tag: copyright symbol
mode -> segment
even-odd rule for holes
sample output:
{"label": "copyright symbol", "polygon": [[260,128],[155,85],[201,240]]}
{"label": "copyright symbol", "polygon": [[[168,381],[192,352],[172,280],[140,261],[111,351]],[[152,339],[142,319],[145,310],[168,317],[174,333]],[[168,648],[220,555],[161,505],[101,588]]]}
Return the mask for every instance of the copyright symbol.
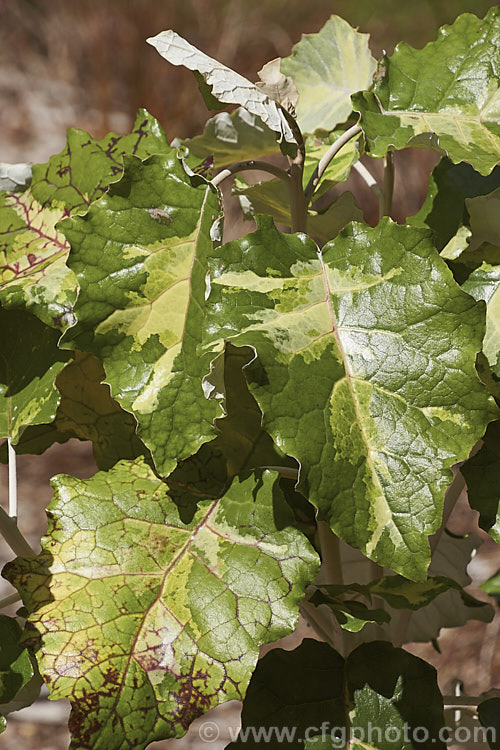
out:
{"label": "copyright symbol", "polygon": [[210,743],[215,742],[219,738],[220,730],[217,724],[213,722],[209,721],[205,721],[200,725],[198,733],[200,738],[203,742]]}

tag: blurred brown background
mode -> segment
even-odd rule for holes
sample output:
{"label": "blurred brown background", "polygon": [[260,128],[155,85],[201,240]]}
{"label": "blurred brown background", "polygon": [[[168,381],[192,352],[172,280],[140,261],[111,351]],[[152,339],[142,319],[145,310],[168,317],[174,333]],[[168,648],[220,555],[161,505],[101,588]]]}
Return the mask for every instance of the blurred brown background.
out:
{"label": "blurred brown background", "polygon": [[435,37],[439,26],[453,21],[459,13],[469,11],[481,16],[495,3],[487,0],[309,0],[165,0],[0,0],[0,161],[25,161],[44,160],[63,145],[65,127],[74,126],[89,130],[94,137],[100,137],[111,129],[127,131],[139,106],[146,107],[163,124],[169,138],[191,136],[201,131],[207,114],[191,72],[168,65],[144,40],[164,29],[173,28],[200,49],[253,80],[264,63],[278,56],[286,56],[303,32],[317,32],[332,13],[340,15],[364,32],[371,32],[372,52],[378,57],[384,49],[390,53],[401,38],[415,46],[421,46]]}
{"label": "blurred brown background", "polygon": [[[190,71],[170,66],[144,40],[171,27],[199,48],[253,80],[265,61],[288,54],[303,32],[317,32],[332,13],[340,15],[362,31],[370,32],[372,52],[377,57],[384,50],[390,53],[400,39],[418,47],[435,38],[440,25],[452,22],[458,14],[468,11],[481,16],[496,3],[486,0],[353,0],[188,0],[0,0],[0,162],[43,161],[64,146],[66,128],[72,126],[85,129],[98,138],[110,130],[128,132],[138,107],[146,107],[162,124],[169,138],[197,135],[209,116]],[[441,687],[448,691],[453,677],[462,677],[470,694],[483,691],[500,680],[500,667],[493,654],[499,654],[499,621],[487,625],[473,622],[460,631],[447,631],[441,640],[442,656],[423,646],[412,649],[440,667]],[[45,528],[44,507],[50,499],[49,477],[61,471],[87,477],[95,471],[89,444],[71,443],[50,449],[43,457],[19,457],[20,490],[20,527],[35,547]],[[63,750],[69,741],[63,718],[52,712],[57,704],[42,705],[37,716],[10,721],[7,731],[0,737],[0,750]],[[398,156],[395,212],[399,219],[417,210],[425,194],[428,174],[436,160],[431,152],[414,150]],[[474,560],[472,573],[475,580],[483,580],[500,566],[499,553],[490,540]],[[154,747],[183,748],[224,747],[225,741],[204,745],[193,730],[185,741],[170,741]],[[463,500],[451,527],[458,533],[474,527],[476,514],[471,514]],[[369,217],[373,208],[373,197],[355,177],[352,186]],[[239,709],[230,705],[223,710],[225,723],[237,727]],[[7,482],[6,467],[0,467],[2,502],[6,508]],[[4,561],[13,555],[0,543],[0,555]],[[5,581],[0,596],[10,592]],[[371,167],[380,174],[380,163]]]}

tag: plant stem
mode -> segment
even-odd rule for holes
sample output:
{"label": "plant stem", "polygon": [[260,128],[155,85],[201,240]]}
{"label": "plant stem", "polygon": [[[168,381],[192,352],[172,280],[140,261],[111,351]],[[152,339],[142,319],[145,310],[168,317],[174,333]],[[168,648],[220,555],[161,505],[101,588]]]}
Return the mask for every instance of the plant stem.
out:
{"label": "plant stem", "polygon": [[19,530],[17,526],[16,518],[11,518],[0,505],[0,531],[6,542],[17,556],[28,558],[35,557],[36,554]]}
{"label": "plant stem", "polygon": [[19,601],[21,601],[21,597],[16,591],[0,600],[0,610],[5,608]]}
{"label": "plant stem", "polygon": [[294,159],[289,158],[290,167],[288,172],[290,177],[289,188],[289,198],[291,218],[291,232],[307,232],[308,202],[305,197],[303,186],[303,174],[305,159],[305,146],[302,134],[295,118],[288,112],[282,108],[282,110],[295,137],[298,146],[296,155]]}
{"label": "plant stem", "polygon": [[293,162],[290,167],[289,197],[291,220],[291,232],[307,232],[307,204],[302,185],[303,167]]}
{"label": "plant stem", "polygon": [[264,161],[251,159],[249,160],[238,162],[223,170],[216,175],[211,181],[212,185],[217,186],[228,177],[238,172],[250,170],[257,170],[267,172],[281,179],[288,185],[290,184],[290,174],[279,167]]}
{"label": "plant stem", "polygon": [[394,185],[394,167],[393,152],[388,150],[385,160],[384,182],[383,195],[380,207],[380,217],[385,216],[391,216]]}
{"label": "plant stem", "polygon": [[321,159],[318,165],[314,171],[305,189],[305,198],[308,205],[310,203],[314,192],[325,170],[334,157],[347,142],[358,135],[361,131],[360,125],[354,125],[343,133],[330,147]]}
{"label": "plant stem", "polygon": [[317,526],[320,545],[322,563],[320,573],[318,579],[323,584],[343,585],[343,576],[338,536],[333,533],[328,522],[323,520],[318,522]]}
{"label": "plant stem", "polygon": [[11,518],[17,518],[18,509],[17,500],[17,478],[16,453],[11,441],[10,437],[7,438],[8,454],[8,470],[9,492],[9,514]]}
{"label": "plant stem", "polygon": [[278,466],[269,465],[265,466],[260,466],[261,469],[266,469],[278,472],[281,476],[287,478],[297,480],[298,478],[298,470],[290,467]]}
{"label": "plant stem", "polygon": [[383,192],[375,178],[365,165],[360,161],[353,163],[353,168],[363,180],[366,184],[373,192],[376,196],[380,204],[383,199]]}

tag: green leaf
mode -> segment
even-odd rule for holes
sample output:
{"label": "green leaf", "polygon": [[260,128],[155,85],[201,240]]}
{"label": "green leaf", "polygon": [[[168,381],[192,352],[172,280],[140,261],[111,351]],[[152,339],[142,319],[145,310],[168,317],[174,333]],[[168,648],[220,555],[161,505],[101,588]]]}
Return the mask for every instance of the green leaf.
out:
{"label": "green leaf", "polygon": [[471,508],[479,512],[479,526],[489,534],[500,545],[500,421],[496,420],[489,425],[485,435],[483,444],[478,452],[464,463],[460,469],[467,483],[468,498]]}
{"label": "green leaf", "polygon": [[488,194],[500,185],[500,167],[496,167],[489,176],[484,176],[475,171],[469,164],[464,163],[454,164],[447,158],[443,158],[435,168],[430,176],[427,197],[420,211],[407,219],[407,223],[417,226],[427,226],[433,230],[438,250],[442,251],[462,227],[468,227],[470,222],[467,208],[466,199]]}
{"label": "green leaf", "polygon": [[414,580],[425,580],[429,554],[426,537],[439,527],[444,490],[452,477],[448,467],[466,457],[496,412],[473,367],[484,334],[484,310],[458,287],[432,245],[428,232],[383,221],[375,228],[352,224],[320,252],[306,235],[281,235],[267,217],[261,217],[258,231],[215,251],[208,308],[206,349],[216,353],[227,339],[238,346],[254,346],[258,357],[246,367],[248,383],[264,415],[263,426],[283,451],[300,462],[300,489],[319,510],[319,518],[327,519],[335,533],[376,561]]}
{"label": "green leaf", "polygon": [[4,307],[15,308],[24,307],[48,325],[63,329],[74,321],[73,308],[76,297],[76,282],[74,274],[66,267],[65,262],[70,247],[61,232],[56,229],[56,224],[67,214],[64,208],[41,207],[29,190],[22,194],[12,193],[0,194],[0,231],[3,241],[3,259],[0,268],[0,301]]}
{"label": "green leaf", "polygon": [[207,121],[203,134],[190,139],[182,140],[183,145],[189,148],[190,154],[202,160],[210,156],[214,156],[214,164],[216,168],[221,168],[240,161],[280,152],[279,145],[276,140],[276,134],[262,123],[259,118],[242,107],[238,107],[233,113],[223,112],[219,113]]}
{"label": "green leaf", "polygon": [[318,557],[305,538],[290,525],[293,520],[275,480],[276,475],[268,471],[261,480],[235,481],[221,501],[203,501],[190,524],[182,523],[163,483],[141,462],[121,462],[108,472],[100,473],[85,481],[62,475],[53,480],[55,493],[49,509],[50,527],[39,558],[9,562],[4,573],[21,591],[42,644],[36,656],[53,699],[68,697],[74,706],[70,722],[74,746],[104,747],[108,750],[142,749],[153,740],[184,735],[192,719],[223,701],[243,697],[261,646],[291,632],[296,626],[299,600],[318,569]]}
{"label": "green leaf", "polygon": [[486,318],[486,332],[483,344],[483,351],[495,376],[500,377],[500,266],[491,266],[484,262],[480,267],[472,272],[461,288],[477,300],[485,300],[487,309]]}
{"label": "green leaf", "polygon": [[[291,226],[291,219],[289,197],[287,186],[280,179],[266,180],[250,187],[242,178],[237,178],[234,192],[239,198],[245,219],[253,219],[259,214],[266,214],[272,216],[275,221],[287,226]],[[363,221],[363,212],[357,206],[353,195],[349,192],[344,192],[326,208],[320,211],[308,210],[308,233],[314,237],[318,242],[323,243],[335,237],[344,226],[351,221]]]}
{"label": "green leaf", "polygon": [[347,119],[352,111],[351,94],[369,87],[377,65],[369,50],[368,43],[369,35],[359,33],[340,17],[332,15],[319,33],[303,35],[300,42],[293,47],[292,54],[281,62],[282,71],[293,78],[299,92],[299,100],[296,108],[298,123],[303,133],[313,133],[317,131],[330,131]]}
{"label": "green leaf", "polygon": [[194,454],[201,444],[215,437],[214,418],[221,413],[216,401],[205,399],[201,380],[210,368],[210,355],[198,357],[197,346],[201,337],[205,302],[206,257],[211,250],[210,230],[219,213],[217,192],[200,177],[188,177],[173,148],[168,155],[152,157],[145,163],[127,156],[124,179],[110,187],[109,192],[91,206],[86,216],[72,218],[65,223],[64,230],[72,248],[68,263],[77,276],[81,291],[75,309],[79,323],[65,334],[66,345],[94,353],[103,362],[113,398],[137,419],[139,436],[151,451],[159,472],[165,476],[173,470],[177,462]]}
{"label": "green leaf", "polygon": [[243,106],[252,114],[259,118],[273,131],[279,134],[280,138],[290,143],[295,143],[294,137],[282,109],[258,87],[236,72],[203,53],[172,30],[161,32],[154,37],[148,38],[147,42],[155,48],[161,56],[173,65],[185,67],[200,75],[215,100],[223,104],[235,104]]}
{"label": "green leaf", "polygon": [[454,163],[465,161],[482,174],[488,175],[500,159],[499,88],[498,67],[500,63],[500,8],[493,6],[483,20],[469,13],[459,16],[453,25],[441,27],[437,40],[417,51],[404,43],[399,44],[390,58],[385,60],[379,72],[372,92],[361,92],[353,96],[353,109],[361,114],[361,125],[365,134],[367,152],[374,157],[383,157],[389,149],[400,149],[410,146],[430,147],[447,154]]}
{"label": "green leaf", "polygon": [[32,187],[23,194],[7,193],[0,195],[0,234],[3,238],[4,263],[0,267],[0,301],[6,307],[25,307],[48,325],[63,329],[74,322],[73,308],[76,297],[77,284],[74,275],[65,264],[70,247],[61,232],[56,229],[57,222],[72,213],[84,213],[91,202],[99,198],[111,182],[120,178],[123,170],[123,154],[129,152],[143,158],[153,153],[170,150],[161,126],[144,110],[140,110],[132,133],[122,137],[111,133],[100,141],[96,141],[83,131],[69,129],[67,144],[61,153],[51,157],[46,164],[34,165]]}
{"label": "green leaf", "polygon": [[[418,750],[443,749],[444,745],[439,739],[439,731],[443,725],[443,704],[434,669],[422,660],[387,643],[376,642],[360,646],[345,660],[326,644],[306,639],[295,651],[273,650],[260,660],[249,686],[242,713],[242,727],[238,738],[229,748],[257,747],[265,737],[271,744],[283,742],[292,750],[318,748],[326,749],[367,748],[374,750]],[[428,739],[423,741],[422,727],[428,732]]]}
{"label": "green leaf", "polygon": [[14,445],[18,442],[24,429],[29,425],[35,425],[52,422],[59,402],[59,394],[54,383],[56,376],[69,358],[69,353],[60,351],[57,346],[59,334],[28,313],[21,310],[4,310],[0,309],[0,437],[10,437]]}
{"label": "green leaf", "polygon": [[496,697],[485,701],[479,704],[477,711],[479,720],[482,726],[488,730],[489,736],[488,744],[492,750],[500,750],[500,697]]}
{"label": "green leaf", "polygon": [[169,152],[170,148],[164,132],[158,122],[145,109],[140,109],[136,118],[132,132],[123,137],[111,132],[98,142],[83,130],[68,129],[66,146],[60,153],[51,157],[47,163],[33,166],[32,192],[35,199],[44,207],[48,205],[64,208],[72,213],[86,213],[89,205],[103,194],[110,184],[120,179],[123,172],[123,155],[130,154],[142,159],[154,154]]}
{"label": "green leaf", "polygon": [[12,711],[16,711],[29,705],[35,701],[39,693],[42,682],[41,678],[33,664],[26,648],[20,643],[23,632],[15,619],[0,613],[0,733],[6,728],[5,716]]}

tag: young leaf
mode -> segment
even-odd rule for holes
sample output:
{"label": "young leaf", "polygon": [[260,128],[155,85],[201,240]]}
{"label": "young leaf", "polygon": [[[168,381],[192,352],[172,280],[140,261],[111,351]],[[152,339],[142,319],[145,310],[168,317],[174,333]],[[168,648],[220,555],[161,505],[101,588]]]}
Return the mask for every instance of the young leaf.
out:
{"label": "young leaf", "polygon": [[167,61],[176,66],[182,65],[200,75],[214,99],[223,104],[235,104],[243,106],[252,114],[258,117],[273,131],[279,134],[281,138],[290,143],[295,143],[294,136],[282,110],[272,99],[255,85],[234,71],[203,53],[173,31],[169,30],[162,32],[147,40]]}
{"label": "young leaf", "polygon": [[189,148],[190,154],[202,160],[210,156],[214,156],[214,166],[219,169],[237,162],[280,152],[279,145],[276,140],[276,134],[271,130],[255,115],[250,113],[244,107],[239,107],[233,113],[221,112],[207,121],[203,134],[190,139],[182,140],[183,145]]}
{"label": "young leaf", "polygon": [[469,13],[459,16],[452,26],[442,26],[437,40],[417,51],[404,43],[399,44],[390,58],[384,61],[372,92],[361,92],[353,96],[353,109],[361,114],[361,125],[365,134],[367,152],[374,157],[383,157],[389,149],[401,149],[407,146],[427,146],[447,154],[454,163],[465,161],[486,176],[500,160],[499,88],[498,67],[500,63],[500,8],[494,6],[482,20]]}
{"label": "young leaf", "polygon": [[59,334],[25,311],[19,310],[4,310],[0,307],[0,350],[2,354],[0,361],[0,437],[9,437],[16,444],[27,426],[47,423],[53,421],[60,397],[54,382],[57,375],[69,358],[69,353],[60,351],[57,345]]}
{"label": "young leaf", "polygon": [[323,588],[320,592],[318,589],[308,601],[316,606],[324,604],[331,610],[341,628],[348,631],[357,633],[369,622],[374,622],[378,624],[386,623],[390,621],[390,615],[383,609],[378,608],[374,609],[359,601],[343,599],[339,599],[325,595]]}
{"label": "young leaf", "polygon": [[428,232],[383,221],[375,228],[353,224],[320,251],[305,235],[282,235],[267,217],[260,217],[258,231],[214,251],[205,343],[215,354],[229,338],[236,346],[253,346],[258,356],[246,369],[248,383],[264,415],[263,425],[282,451],[300,461],[300,489],[319,510],[319,518],[328,519],[335,533],[376,561],[414,580],[425,580],[430,556],[426,537],[439,527],[444,489],[452,477],[448,467],[465,458],[497,412],[475,372],[474,363],[484,332],[484,311],[455,284],[447,267],[434,250]]}
{"label": "young leaf", "polygon": [[299,92],[299,100],[296,108],[298,123],[303,133],[313,134],[317,131],[330,131],[347,119],[352,111],[350,95],[358,91],[369,88],[376,68],[376,63],[369,50],[368,43],[369,35],[359,33],[340,17],[332,15],[319,33],[303,35],[301,41],[293,47],[292,54],[281,62],[282,71],[293,78]]}
{"label": "young leaf", "polygon": [[[351,138],[342,148],[330,162],[323,173],[321,180],[313,196],[313,201],[317,199],[336,184],[347,180],[350,175],[353,164],[359,160],[361,148],[359,138]],[[305,188],[322,158],[336,139],[341,135],[341,131],[335,131],[326,139],[319,139],[312,136],[306,137],[306,151],[304,165],[303,183]]]}
{"label": "young leaf", "polygon": [[295,108],[299,97],[297,89],[292,78],[283,74],[280,69],[281,58],[277,58],[265,64],[258,74],[260,81],[256,83],[257,87],[293,115],[295,115]]}
{"label": "young leaf", "polygon": [[[435,670],[421,659],[386,643],[376,642],[360,646],[345,659],[326,644],[306,639],[295,651],[273,650],[260,661],[250,683],[242,711],[242,727],[238,738],[229,748],[257,747],[266,732],[270,742],[282,739],[291,750],[321,748],[325,750],[336,748],[369,748],[373,750],[418,750],[445,749],[438,733],[443,725],[443,701],[437,685]],[[422,734],[423,727],[427,734],[427,740]]]}
{"label": "young leaf", "polygon": [[4,615],[0,613],[0,733],[7,727],[5,718],[10,712],[19,710],[33,703],[38,696],[42,682],[41,678],[32,661],[25,646],[20,643],[23,632],[15,619]]}
{"label": "young leaf", "polygon": [[190,524],[182,523],[164,485],[141,461],[123,463],[86,481],[62,475],[53,480],[55,495],[49,508],[50,536],[43,540],[43,551],[37,559],[9,562],[4,573],[21,591],[31,613],[29,620],[40,636],[37,656],[44,679],[50,684],[52,698],[68,697],[73,705],[70,726],[75,746],[105,746],[107,750],[142,749],[153,740],[184,735],[192,719],[223,701],[243,697],[261,646],[294,630],[300,600],[318,568],[318,557],[303,535],[291,526],[292,518],[272,473],[266,473],[258,483],[254,478],[234,483],[221,501],[203,501]]}
{"label": "young leaf", "polygon": [[201,380],[210,368],[210,355],[198,357],[197,346],[201,337],[205,295],[206,258],[212,247],[210,230],[219,213],[217,192],[201,178],[188,176],[172,148],[168,155],[152,157],[145,163],[127,156],[124,177],[99,201],[93,204],[85,217],[75,217],[64,223],[64,231],[72,246],[68,264],[76,274],[81,291],[75,309],[79,323],[65,334],[66,345],[94,353],[103,362],[113,398],[137,419],[139,436],[151,451],[159,472],[166,476],[174,469],[177,462],[194,454],[203,442],[215,437],[213,419],[221,413],[216,401],[205,399]]}

